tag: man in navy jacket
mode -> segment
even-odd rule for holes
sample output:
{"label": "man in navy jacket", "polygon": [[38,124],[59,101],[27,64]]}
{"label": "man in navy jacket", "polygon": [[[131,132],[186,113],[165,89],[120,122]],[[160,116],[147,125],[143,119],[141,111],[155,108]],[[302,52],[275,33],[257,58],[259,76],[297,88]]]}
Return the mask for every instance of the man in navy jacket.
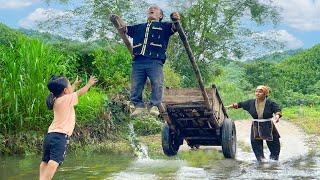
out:
{"label": "man in navy jacket", "polygon": [[[147,78],[149,78],[151,82],[151,89],[152,89],[150,102],[147,104],[151,114],[158,116],[159,114],[158,106],[161,104],[163,91],[163,83],[164,79],[163,74],[163,65],[166,59],[166,52],[170,36],[174,34],[176,30],[173,23],[167,22],[162,22],[163,16],[163,12],[157,5],[153,5],[148,8],[148,16],[147,23],[137,24],[138,25],[127,26],[126,31],[127,35],[133,39],[133,54],[134,56],[132,64],[131,83],[131,101],[135,107],[135,111],[130,115],[136,116],[142,112],[145,108],[145,105],[142,99],[142,94]],[[171,16],[171,18],[179,20],[181,16],[175,11]]]}

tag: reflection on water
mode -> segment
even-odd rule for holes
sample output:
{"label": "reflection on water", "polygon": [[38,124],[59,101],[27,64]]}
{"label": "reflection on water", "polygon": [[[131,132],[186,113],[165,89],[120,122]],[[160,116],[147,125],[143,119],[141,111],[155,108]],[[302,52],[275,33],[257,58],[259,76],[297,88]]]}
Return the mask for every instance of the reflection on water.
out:
{"label": "reflection on water", "polygon": [[[320,176],[320,165],[319,161],[320,159],[319,155],[313,155],[309,156],[299,158],[290,160],[292,161],[280,162],[269,162],[261,164],[253,163],[255,164],[246,164],[229,176],[233,177],[237,177],[239,179],[298,179],[318,179]],[[240,164],[244,164],[241,161]]]}
{"label": "reflection on water", "polygon": [[[247,150],[242,150],[239,145],[236,160],[216,158],[222,152],[217,153],[217,149],[207,148],[195,151],[179,152],[177,156],[169,158],[162,156],[156,158],[150,157],[145,153],[142,157],[134,159],[132,157],[123,155],[97,154],[84,153],[68,155],[65,162],[56,174],[55,179],[117,179],[128,179],[132,180],[155,179],[176,179],[180,180],[189,179],[320,179],[320,155],[314,145],[305,145],[305,140],[296,141],[292,140],[289,145],[284,142],[282,148],[282,155],[280,155],[281,160],[278,162],[269,162],[258,164],[255,160],[253,153]],[[26,157],[0,157],[0,179],[37,179],[40,160],[41,156],[30,156]],[[298,148],[294,147],[301,146]]]}
{"label": "reflection on water", "polygon": [[[320,155],[311,154],[307,156],[285,161],[276,162],[272,161],[260,164],[253,160],[246,161],[238,160],[225,160],[208,161],[209,164],[198,167],[191,167],[186,161],[180,160],[154,160],[150,159],[145,161],[143,160],[138,160],[134,162],[124,171],[112,174],[106,179],[320,179]],[[208,151],[214,151],[213,149]],[[239,158],[243,160],[243,157]]]}
{"label": "reflection on water", "polygon": [[176,172],[175,177],[177,179],[207,179],[209,177],[208,173],[205,169],[201,168],[191,167],[182,167]]}
{"label": "reflection on water", "polygon": [[[134,160],[128,156],[116,155],[90,154],[92,155],[70,155],[65,162],[56,175],[55,179],[143,179],[319,179],[320,175],[320,154],[311,154],[291,159],[290,161],[270,162],[259,164],[252,160],[244,161],[242,156],[240,160],[216,160],[208,161],[208,164],[203,164],[199,167],[192,167],[186,160],[180,160],[176,157],[171,159],[140,159]],[[16,157],[1,158],[0,175],[0,179],[37,179],[38,175],[39,157],[28,157],[26,158]],[[209,153],[216,150],[205,150]],[[196,150],[191,153],[198,153]]]}
{"label": "reflection on water", "polygon": [[[73,154],[67,155],[65,162],[59,169],[56,174],[54,179],[103,179],[110,174],[124,170],[129,166],[131,161],[133,157],[121,155],[95,154],[88,154],[82,153],[80,154]],[[37,179],[38,177],[40,161],[41,161],[41,156],[13,157],[0,157],[0,180],[13,179],[21,179],[25,180],[32,179]]]}
{"label": "reflection on water", "polygon": [[155,159],[157,160],[149,159],[139,159],[131,163],[130,167],[128,168],[124,171],[117,173],[112,174],[111,176],[106,179],[154,179],[156,178],[161,179],[166,179],[170,177],[174,177],[175,173],[182,167],[187,165],[186,164],[185,162],[181,160],[175,160]]}

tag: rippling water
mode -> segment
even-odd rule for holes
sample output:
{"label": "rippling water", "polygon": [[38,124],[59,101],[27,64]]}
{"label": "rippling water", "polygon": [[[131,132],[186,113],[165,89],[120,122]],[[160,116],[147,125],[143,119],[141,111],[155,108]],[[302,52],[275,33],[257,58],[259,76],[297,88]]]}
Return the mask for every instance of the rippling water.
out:
{"label": "rippling water", "polygon": [[[70,155],[65,162],[56,175],[54,179],[145,179],[319,179],[320,175],[320,158],[319,154],[309,154],[286,161],[274,162],[269,162],[262,164],[256,163],[254,159],[242,160],[246,157],[251,156],[241,151],[238,155],[239,159],[235,160],[213,160],[206,164],[199,167],[191,167],[188,162],[184,160],[174,159],[138,159],[134,160],[127,156],[115,155],[107,155],[99,154],[83,156]],[[16,157],[1,158],[0,175],[0,179],[36,179],[38,175],[39,157],[28,157],[26,158]],[[216,150],[206,150],[207,154]],[[242,154],[246,155],[243,158]],[[195,154],[199,152],[194,151]]]}
{"label": "rippling water", "polygon": [[[197,151],[187,152],[193,156],[188,159],[178,157],[168,158],[164,156],[156,158],[146,156],[134,159],[131,156],[103,154],[72,154],[68,155],[65,162],[56,174],[55,179],[126,179],[134,180],[139,179],[199,179],[320,179],[320,155],[314,142],[317,142],[316,138],[307,137],[295,127],[290,124],[283,122],[282,126],[287,129],[288,133],[281,133],[282,137],[281,139],[282,149],[279,162],[269,162],[258,164],[250,148],[248,149],[248,133],[240,128],[248,129],[246,123],[237,124],[238,132],[246,132],[238,134],[239,145],[236,160],[225,159],[219,160],[210,159],[205,163],[191,163],[198,160],[193,158],[198,154],[204,155],[217,152],[217,148],[207,148]],[[27,157],[0,157],[0,179],[38,179],[38,169],[41,157],[29,156]],[[267,155],[268,150],[264,151]],[[178,152],[180,154],[186,152]]]}

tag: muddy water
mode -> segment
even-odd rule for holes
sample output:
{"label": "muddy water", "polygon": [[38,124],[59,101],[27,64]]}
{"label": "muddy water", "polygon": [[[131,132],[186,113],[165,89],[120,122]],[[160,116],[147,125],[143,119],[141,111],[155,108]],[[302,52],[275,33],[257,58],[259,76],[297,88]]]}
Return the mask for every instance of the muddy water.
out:
{"label": "muddy water", "polygon": [[[238,151],[236,160],[230,160],[224,159],[218,160],[212,159],[209,155],[216,152],[217,148],[202,148],[199,150],[190,152],[186,146],[182,146],[180,154],[187,153],[192,155],[188,158],[181,158],[179,155],[173,158],[168,158],[164,156],[155,158],[144,155],[144,158],[133,159],[128,156],[118,155],[94,154],[80,154],[68,156],[65,163],[56,175],[55,179],[153,179],[320,179],[320,154],[317,152],[316,145],[312,143],[318,141],[313,137],[308,137],[297,127],[290,123],[283,121],[276,125],[281,135],[281,153],[279,162],[268,162],[261,164],[256,163],[249,142],[250,121],[240,121],[236,123],[238,139]],[[0,179],[36,179],[38,173],[39,157],[30,157],[26,158],[12,157],[0,159]],[[201,154],[200,158],[194,158],[196,154]],[[208,160],[203,163],[195,163],[193,162]],[[268,157],[269,150],[265,150],[266,157]]]}

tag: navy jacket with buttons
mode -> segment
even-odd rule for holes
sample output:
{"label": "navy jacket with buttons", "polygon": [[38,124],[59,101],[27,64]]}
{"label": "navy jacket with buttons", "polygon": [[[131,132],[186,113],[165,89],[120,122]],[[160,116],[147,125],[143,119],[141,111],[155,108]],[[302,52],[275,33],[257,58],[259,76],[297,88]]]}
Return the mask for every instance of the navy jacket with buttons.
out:
{"label": "navy jacket with buttons", "polygon": [[133,52],[134,56],[143,56],[148,58],[157,59],[161,60],[164,64],[166,57],[166,52],[170,36],[174,34],[175,32],[173,26],[173,24],[168,22],[163,22],[149,21],[149,22],[141,24],[139,24],[131,26],[127,26],[128,32],[127,30],[127,35],[133,38]]}

